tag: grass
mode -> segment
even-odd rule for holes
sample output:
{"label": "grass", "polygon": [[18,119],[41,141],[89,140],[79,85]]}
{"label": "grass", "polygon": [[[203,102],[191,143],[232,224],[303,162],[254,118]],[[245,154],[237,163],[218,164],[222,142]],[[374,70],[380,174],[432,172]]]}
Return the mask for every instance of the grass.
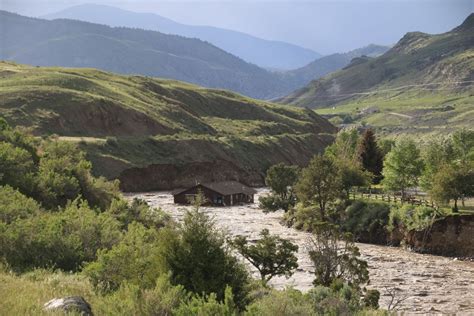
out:
{"label": "grass", "polygon": [[203,88],[182,82],[136,76],[124,76],[91,69],[78,69],[54,67],[34,67],[7,62],[0,62],[0,116],[4,116],[12,126],[20,126],[30,129],[36,136],[58,135],[60,139],[76,142],[86,151],[96,167],[96,174],[115,178],[125,169],[163,163],[178,164],[199,161],[213,161],[220,159],[232,162],[241,168],[261,173],[272,164],[282,162],[304,164],[316,153],[321,151],[333,138],[320,133],[335,133],[335,128],[325,120],[308,110],[256,100],[227,91]]}
{"label": "grass", "polygon": [[64,315],[64,313],[52,313],[43,311],[43,305],[51,299],[69,296],[83,296],[93,307],[93,311],[98,315],[108,314],[104,310],[106,306],[101,304],[102,298],[94,293],[91,285],[87,279],[77,274],[69,274],[61,272],[53,272],[42,270],[37,270],[20,276],[4,271],[0,272],[0,295],[2,299],[0,301],[0,315]]}

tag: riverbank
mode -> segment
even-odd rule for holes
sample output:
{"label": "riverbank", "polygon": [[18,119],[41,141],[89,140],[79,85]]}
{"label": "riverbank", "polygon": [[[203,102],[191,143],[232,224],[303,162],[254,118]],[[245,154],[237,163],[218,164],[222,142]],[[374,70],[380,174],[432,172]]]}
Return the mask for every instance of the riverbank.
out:
{"label": "riverbank", "polygon": [[[418,254],[399,248],[372,245],[368,244],[356,244],[360,249],[363,259],[368,261],[371,282],[368,287],[381,291],[380,307],[387,308],[392,298],[390,292],[395,292],[395,300],[404,299],[399,305],[398,310],[408,313],[424,314],[429,313],[443,313],[474,314],[474,262],[464,262],[450,258],[430,255]],[[203,208],[204,212],[213,217],[219,226],[228,231],[229,235],[246,235],[250,240],[258,238],[258,233],[265,228],[269,229],[272,234],[277,234],[299,245],[298,260],[299,268],[290,279],[276,278],[270,283],[277,288],[292,286],[303,291],[310,289],[313,278],[311,264],[306,247],[310,234],[286,227],[280,224],[283,213],[279,212],[264,214],[256,203],[251,205],[220,208]],[[169,192],[126,194],[127,198],[141,198],[147,201],[152,207],[160,207],[171,215],[174,219],[180,221],[187,207],[175,205]],[[266,189],[259,189],[255,201],[261,195],[266,193]]]}

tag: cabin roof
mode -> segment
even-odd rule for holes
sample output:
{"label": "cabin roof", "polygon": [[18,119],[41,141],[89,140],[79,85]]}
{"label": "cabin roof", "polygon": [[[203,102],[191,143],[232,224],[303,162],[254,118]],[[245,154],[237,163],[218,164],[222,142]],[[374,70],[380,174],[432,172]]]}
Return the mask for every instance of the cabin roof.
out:
{"label": "cabin roof", "polygon": [[223,181],[221,182],[202,183],[188,188],[184,188],[177,189],[172,192],[173,195],[177,195],[200,185],[223,195],[228,195],[242,193],[248,195],[252,195],[256,193],[256,190],[236,181]]}

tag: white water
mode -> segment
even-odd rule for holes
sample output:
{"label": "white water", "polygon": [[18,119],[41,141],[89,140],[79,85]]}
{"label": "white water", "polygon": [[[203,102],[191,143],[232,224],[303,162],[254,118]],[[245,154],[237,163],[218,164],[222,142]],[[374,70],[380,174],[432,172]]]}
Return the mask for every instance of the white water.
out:
{"label": "white water", "polygon": [[[381,291],[380,306],[386,309],[391,299],[387,292],[395,290],[397,298],[406,298],[397,309],[406,313],[433,314],[447,313],[452,314],[474,315],[474,262],[465,262],[454,260],[450,258],[413,253],[399,248],[388,247],[365,244],[357,244],[365,261],[369,263],[370,281],[369,287]],[[298,259],[299,268],[291,278],[274,278],[271,283],[275,288],[282,288],[286,286],[292,286],[303,291],[310,289],[313,278],[311,265],[306,247],[310,234],[286,227],[280,224],[282,212],[265,214],[259,209],[257,203],[251,205],[220,208],[214,207],[201,208],[204,212],[213,217],[218,225],[232,235],[246,235],[250,240],[257,239],[260,231],[266,227],[273,234],[277,234],[292,241],[299,246]],[[153,207],[159,207],[170,214],[175,220],[180,221],[187,207],[175,205],[169,192],[157,192],[155,193],[131,194],[125,195],[131,199],[137,197],[145,200]],[[267,192],[265,189],[260,189],[255,200],[258,201],[258,196]]]}

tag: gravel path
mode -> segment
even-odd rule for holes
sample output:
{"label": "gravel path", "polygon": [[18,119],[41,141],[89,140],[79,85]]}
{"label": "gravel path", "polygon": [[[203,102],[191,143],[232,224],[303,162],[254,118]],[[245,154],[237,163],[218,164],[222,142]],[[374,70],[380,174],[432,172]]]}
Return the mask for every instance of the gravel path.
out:
{"label": "gravel path", "polygon": [[[396,298],[405,298],[397,310],[410,314],[447,314],[474,315],[474,262],[463,262],[450,258],[413,253],[399,248],[388,247],[365,244],[358,244],[363,258],[368,261],[370,274],[370,288],[375,288],[381,292],[380,306],[386,309],[391,299],[387,292],[396,291]],[[274,278],[271,283],[275,288],[283,288],[287,286],[292,286],[303,291],[310,289],[313,278],[312,269],[306,247],[310,234],[280,225],[282,212],[264,214],[255,203],[253,205],[228,207],[224,208],[202,208],[205,212],[214,217],[218,225],[232,235],[246,235],[250,240],[258,238],[258,234],[263,228],[267,228],[272,233],[291,240],[300,247],[298,255],[299,268],[291,278]],[[181,220],[186,207],[175,205],[169,192],[156,192],[158,193],[126,194],[130,198],[138,197],[146,200],[152,207],[160,207],[169,213],[177,220]],[[258,195],[266,193],[265,189],[260,189],[255,201],[258,201]]]}

